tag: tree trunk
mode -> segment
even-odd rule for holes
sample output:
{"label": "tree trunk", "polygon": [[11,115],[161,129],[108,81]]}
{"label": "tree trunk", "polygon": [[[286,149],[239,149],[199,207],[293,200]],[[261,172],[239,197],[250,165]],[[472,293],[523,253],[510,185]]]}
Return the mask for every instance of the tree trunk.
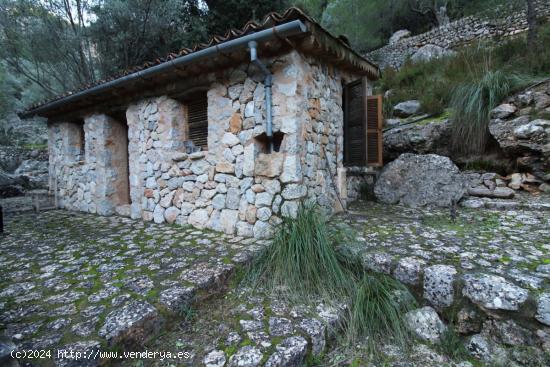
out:
{"label": "tree trunk", "polygon": [[534,0],[527,0],[527,11],[528,33],[527,38],[528,48],[530,52],[536,51],[537,47],[537,22],[536,11],[535,7]]}
{"label": "tree trunk", "polygon": [[450,19],[448,15],[447,8],[446,6],[442,6],[437,9],[437,8],[434,10],[438,26],[442,26],[446,25],[450,23]]}

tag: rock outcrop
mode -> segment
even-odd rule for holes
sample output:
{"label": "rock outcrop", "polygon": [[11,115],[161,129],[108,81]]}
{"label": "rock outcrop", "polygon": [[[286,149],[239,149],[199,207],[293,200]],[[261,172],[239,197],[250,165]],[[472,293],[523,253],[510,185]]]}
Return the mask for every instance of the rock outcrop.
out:
{"label": "rock outcrop", "polygon": [[431,60],[449,56],[452,56],[456,54],[456,52],[446,48],[439,46],[431,44],[427,44],[416,51],[411,57],[411,61],[416,63],[417,62],[426,62]]}
{"label": "rock outcrop", "polygon": [[431,153],[446,156],[450,155],[449,141],[451,132],[451,122],[447,119],[442,120],[432,120],[428,122],[425,120],[415,123],[395,127],[384,132],[384,161],[388,162],[395,159],[401,154],[405,153],[426,154]]}
{"label": "rock outcrop", "polygon": [[8,174],[4,172],[0,171],[0,198],[4,198],[9,197],[18,196],[23,194],[26,187],[28,187],[29,182],[27,176],[16,176]]}
{"label": "rock outcrop", "polygon": [[542,84],[511,97],[492,111],[489,130],[507,157],[514,159],[519,167],[530,171],[549,182],[550,177],[546,177],[550,171],[550,121],[547,117],[550,113],[550,81]]}
{"label": "rock outcrop", "polygon": [[35,189],[47,189],[48,185],[48,156],[46,150],[28,150],[13,146],[0,146],[0,198],[23,195],[26,190]]}
{"label": "rock outcrop", "polygon": [[418,155],[407,153],[385,166],[375,186],[374,192],[379,201],[389,204],[402,204],[413,207],[428,206],[434,206],[445,207],[450,206],[453,202],[457,202],[464,196],[466,188],[465,181],[458,168],[449,158],[433,154],[423,155]]}
{"label": "rock outcrop", "polygon": [[416,114],[420,111],[421,105],[420,101],[416,100],[408,100],[410,101],[405,101],[398,104],[394,106],[393,110],[393,114],[398,117],[408,117]]}
{"label": "rock outcrop", "polygon": [[389,40],[389,44],[394,44],[402,40],[411,36],[411,31],[403,29],[404,30],[399,30],[393,33]]}
{"label": "rock outcrop", "polygon": [[423,340],[431,342],[438,342],[443,333],[445,332],[446,328],[436,312],[433,308],[428,306],[411,311],[405,314],[405,318],[407,326],[417,337]]}

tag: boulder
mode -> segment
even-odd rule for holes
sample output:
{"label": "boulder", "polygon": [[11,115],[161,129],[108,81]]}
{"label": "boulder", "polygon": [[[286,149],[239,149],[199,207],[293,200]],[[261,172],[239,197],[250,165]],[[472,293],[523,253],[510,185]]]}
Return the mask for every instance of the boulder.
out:
{"label": "boulder", "polygon": [[384,122],[385,127],[392,128],[399,126],[402,122],[402,120],[398,118],[393,118],[395,119],[385,119]]}
{"label": "boulder", "polygon": [[160,328],[162,320],[158,312],[155,307],[148,303],[143,301],[133,301],[120,308],[114,310],[106,316],[104,323],[98,333],[100,337],[104,338],[109,346],[118,345],[122,345],[129,348],[134,348],[142,346],[151,336],[156,334]]}
{"label": "boulder", "polygon": [[16,196],[23,195],[24,189],[29,187],[29,178],[23,175],[21,176],[11,175],[4,172],[0,171],[0,198],[3,198]]}
{"label": "boulder", "polygon": [[48,161],[24,160],[14,172],[16,175],[20,175],[35,176],[41,174],[48,173]]}
{"label": "boulder", "polygon": [[297,367],[302,366],[306,356],[308,343],[307,343],[306,339],[300,336],[293,336],[283,340],[280,344],[275,347],[275,351],[268,359],[264,365],[264,367]]}
{"label": "boulder", "polygon": [[451,132],[451,124],[449,120],[444,120],[428,122],[422,121],[413,124],[398,126],[384,132],[383,140],[384,160],[389,161],[396,159],[399,155],[404,153],[427,154],[434,154],[450,156],[449,143]]}
{"label": "boulder", "polygon": [[12,351],[18,351],[17,346],[8,338],[4,336],[0,336],[0,365],[8,367],[14,367],[19,366],[18,362],[14,359],[11,356]]}
{"label": "boulder", "polygon": [[188,287],[174,286],[160,292],[159,299],[159,303],[169,311],[174,313],[179,311],[183,306],[189,306],[193,300],[195,293],[195,287]]}
{"label": "boulder", "polygon": [[533,339],[530,331],[520,326],[512,320],[498,320],[490,319],[484,323],[482,335],[491,335],[493,339],[497,340],[498,342],[508,346],[514,346],[529,345],[533,344]]}
{"label": "boulder", "polygon": [[255,367],[260,365],[263,355],[259,348],[251,346],[245,346],[241,348],[229,358],[228,367]]}
{"label": "boulder", "polygon": [[420,283],[420,279],[422,271],[422,268],[425,263],[423,260],[413,257],[406,257],[399,260],[394,271],[394,275],[396,279],[403,283],[411,285],[417,285]]}
{"label": "boulder", "polygon": [[420,101],[416,100],[408,100],[410,101],[406,101],[396,104],[393,109],[393,114],[398,117],[408,117],[416,114],[420,111],[421,105]]}
{"label": "boulder", "polygon": [[423,46],[416,51],[411,57],[411,61],[415,63],[420,62],[426,62],[431,60],[449,56],[455,56],[456,52],[436,45],[430,44],[426,44],[428,45]]}
{"label": "boulder", "polygon": [[433,306],[439,309],[451,306],[454,300],[454,287],[455,277],[457,273],[456,269],[452,266],[448,265],[433,265],[425,269],[424,282],[424,298],[428,300]]}
{"label": "boulder", "polygon": [[494,275],[479,274],[481,275],[465,275],[464,280],[465,284],[462,293],[474,303],[484,308],[494,310],[507,310],[516,311],[528,299],[528,291],[509,282],[502,277]]}
{"label": "boulder", "polygon": [[506,103],[498,106],[494,109],[491,112],[491,118],[498,119],[496,118],[500,119],[507,118],[513,115],[517,110],[515,106],[511,104]]}
{"label": "boulder", "polygon": [[377,199],[383,203],[392,204],[402,204],[413,207],[430,206],[449,207],[453,202],[457,202],[464,196],[466,189],[465,181],[458,168],[449,158],[432,154],[424,155],[418,155],[407,153],[385,166],[375,185],[374,192]]}
{"label": "boulder", "polygon": [[431,342],[438,342],[445,331],[446,327],[443,323],[434,309],[428,306],[411,311],[405,314],[405,320],[408,327],[411,331],[417,335],[420,339]]}
{"label": "boulder", "polygon": [[550,326],[550,293],[544,293],[539,296],[539,297],[537,301],[537,312],[535,318],[540,322],[548,326]]}
{"label": "boulder", "polygon": [[393,33],[389,40],[389,44],[394,44],[399,42],[402,40],[411,36],[411,31],[403,29],[404,30],[399,30]]}
{"label": "boulder", "polygon": [[466,348],[471,355],[485,362],[493,363],[496,365],[506,365],[506,360],[507,358],[506,351],[501,347],[488,338],[480,334],[477,334],[472,336],[466,345]]}
{"label": "boulder", "polygon": [[456,316],[455,325],[456,331],[460,334],[466,335],[470,335],[474,333],[479,333],[482,328],[483,319],[483,315],[475,308],[471,306],[466,306],[458,312]]}
{"label": "boulder", "polygon": [[224,352],[220,350],[213,350],[204,357],[203,362],[205,367],[222,367],[225,365],[226,361],[226,356]]}
{"label": "boulder", "polygon": [[326,332],[327,326],[319,320],[313,318],[309,319],[307,318],[300,321],[299,328],[308,335],[311,341],[311,350],[313,355],[317,356],[321,354],[324,350],[326,345]]}
{"label": "boulder", "polygon": [[20,156],[18,151],[13,151],[7,148],[2,148],[4,149],[0,149],[0,169],[7,172],[11,172],[15,171],[20,164],[21,160]]}

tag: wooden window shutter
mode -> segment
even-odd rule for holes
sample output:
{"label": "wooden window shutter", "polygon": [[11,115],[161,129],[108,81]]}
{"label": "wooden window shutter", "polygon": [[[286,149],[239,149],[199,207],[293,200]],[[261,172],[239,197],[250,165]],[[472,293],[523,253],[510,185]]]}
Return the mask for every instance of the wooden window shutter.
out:
{"label": "wooden window shutter", "polygon": [[361,79],[348,84],[344,88],[344,97],[343,101],[344,107],[344,163],[349,166],[364,166],[366,163],[366,121],[365,106],[363,97],[365,94],[366,84]]}
{"label": "wooden window shutter", "polygon": [[366,101],[367,110],[366,117],[367,122],[366,137],[367,165],[372,166],[383,166],[383,161],[382,155],[383,153],[383,132],[382,134],[383,119],[382,106],[383,100],[381,95],[377,95],[375,96],[367,96]]}
{"label": "wooden window shutter", "polygon": [[204,150],[208,150],[208,118],[207,114],[208,104],[206,93],[201,93],[194,97],[187,102],[188,132],[188,139],[192,141],[195,146],[200,147]]}

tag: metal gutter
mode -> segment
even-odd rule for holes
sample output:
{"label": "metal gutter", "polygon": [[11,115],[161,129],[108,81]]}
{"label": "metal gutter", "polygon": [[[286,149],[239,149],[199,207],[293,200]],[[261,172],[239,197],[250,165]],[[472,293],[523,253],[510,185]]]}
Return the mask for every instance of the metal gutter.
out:
{"label": "metal gutter", "polygon": [[194,52],[190,54],[167,61],[163,63],[90,88],[51,102],[44,105],[20,114],[21,118],[25,118],[43,113],[93,95],[101,93],[109,89],[119,87],[139,79],[151,78],[160,73],[167,70],[180,67],[214,55],[226,52],[230,52],[242,47],[247,47],[249,42],[254,41],[259,43],[271,40],[277,38],[284,38],[309,32],[307,27],[301,20],[294,20],[274,27],[250,34],[213,46]]}

